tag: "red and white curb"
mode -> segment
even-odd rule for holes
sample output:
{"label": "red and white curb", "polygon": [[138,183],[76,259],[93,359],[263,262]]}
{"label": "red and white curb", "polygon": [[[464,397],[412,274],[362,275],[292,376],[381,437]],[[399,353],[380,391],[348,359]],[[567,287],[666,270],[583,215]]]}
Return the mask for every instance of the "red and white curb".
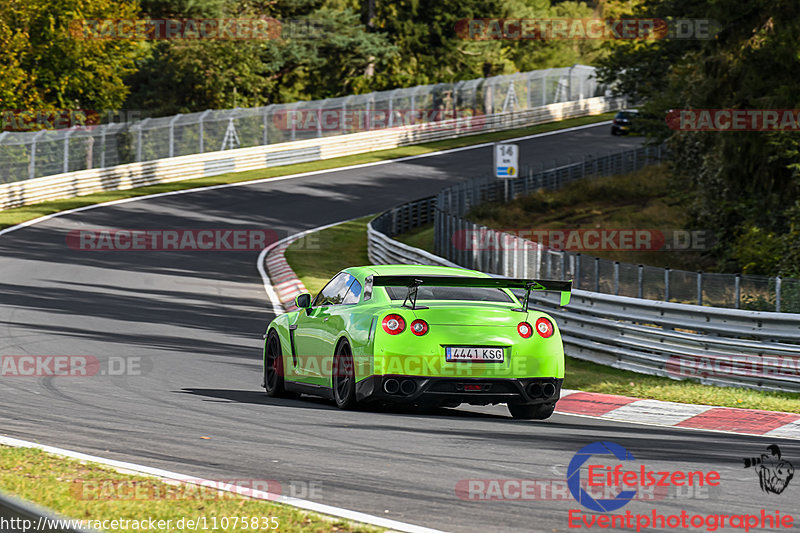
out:
{"label": "red and white curb", "polygon": [[572,390],[562,390],[561,397],[556,407],[556,412],[564,414],[578,415],[624,422],[702,430],[708,430],[777,438],[800,439],[800,414],[782,412],[688,404]]}
{"label": "red and white curb", "polygon": [[[737,408],[731,408],[671,402],[564,389],[556,407],[557,413],[605,419],[621,422],[743,434],[776,438],[800,439],[800,414]],[[263,252],[259,262],[259,268],[266,261],[268,276],[264,276],[265,287],[272,285],[285,311],[295,310],[294,299],[296,295],[307,291],[284,257],[285,250],[293,242],[309,234],[343,222],[309,230],[280,241]]]}
{"label": "red and white curb", "polygon": [[278,298],[286,312],[296,310],[297,308],[294,302],[296,296],[303,293],[308,292],[306,288],[289,265],[284,256],[286,250],[291,243],[302,237],[293,236],[287,240],[284,240],[279,244],[270,250],[266,255],[266,271],[269,277],[270,282]]}

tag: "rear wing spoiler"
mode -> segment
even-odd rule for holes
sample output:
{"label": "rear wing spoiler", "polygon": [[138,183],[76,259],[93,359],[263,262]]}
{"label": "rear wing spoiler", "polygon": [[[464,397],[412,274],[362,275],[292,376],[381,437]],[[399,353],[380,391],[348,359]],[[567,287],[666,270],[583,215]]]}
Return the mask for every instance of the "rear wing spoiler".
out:
{"label": "rear wing spoiler", "polygon": [[419,276],[407,275],[373,275],[372,280],[373,286],[396,287],[406,287],[410,290],[406,300],[410,300],[413,308],[415,308],[417,288],[422,285],[444,287],[488,288],[507,289],[518,289],[526,291],[523,308],[527,310],[530,291],[554,291],[561,292],[561,298],[560,305],[564,306],[568,304],[570,300],[572,285],[572,281],[523,279],[508,278],[451,276],[437,276],[423,275]]}

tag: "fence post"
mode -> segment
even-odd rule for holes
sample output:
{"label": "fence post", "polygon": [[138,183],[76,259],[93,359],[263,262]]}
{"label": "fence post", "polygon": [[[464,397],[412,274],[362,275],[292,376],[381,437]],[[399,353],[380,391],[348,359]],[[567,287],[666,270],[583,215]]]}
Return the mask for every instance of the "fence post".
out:
{"label": "fence post", "polygon": [[614,286],[614,293],[617,297],[619,294],[619,261],[615,261],[614,264],[613,270]]}
{"label": "fence post", "polygon": [[643,299],[643,273],[644,267],[641,263],[638,266],[638,283],[637,296],[639,299]]}
{"label": "fence post", "polygon": [[65,134],[63,146],[63,172],[65,173],[69,172],[69,137],[73,134],[75,130],[71,129]]}
{"label": "fence post", "polygon": [[697,274],[697,305],[703,305],[702,288],[702,283],[703,275],[702,271],[698,271]]}
{"label": "fence post", "polygon": [[776,276],[776,287],[775,285],[776,293],[776,312],[781,312],[781,283],[782,281],[780,276]]}
{"label": "fence post", "polygon": [[100,163],[100,168],[105,168],[106,150],[106,132],[108,126],[104,125],[100,127],[101,135],[101,140]]}
{"label": "fence post", "polygon": [[42,130],[34,134],[31,145],[31,154],[29,168],[29,178],[32,179],[35,177],[35,167],[36,153],[37,139],[47,130]]}
{"label": "fence post", "polygon": [[[207,114],[211,113],[211,110],[206,110],[199,116],[199,153],[204,153],[204,120]],[[264,137],[266,145],[266,129],[267,125],[266,116],[265,112],[265,119],[264,123],[265,133]]]}
{"label": "fence post", "polygon": [[671,269],[667,268],[664,270],[665,282],[665,292],[664,301],[669,301],[670,299],[670,270]]}
{"label": "fence post", "polygon": [[739,309],[740,307],[740,274],[736,274],[735,277],[735,309]]}
{"label": "fence post", "polygon": [[594,292],[600,292],[599,271],[599,264],[600,258],[595,256],[594,261]]}
{"label": "fence post", "polygon": [[168,151],[170,159],[174,156],[174,124],[177,119],[182,115],[178,114],[173,116],[169,123],[169,146]]}
{"label": "fence post", "polygon": [[138,123],[137,140],[137,147],[136,162],[141,162],[142,158],[142,153],[143,135],[142,131],[145,123],[151,119],[147,118]]}
{"label": "fence post", "polygon": [[269,108],[273,106],[265,106],[264,109],[264,140],[261,144],[265,146],[269,144]]}

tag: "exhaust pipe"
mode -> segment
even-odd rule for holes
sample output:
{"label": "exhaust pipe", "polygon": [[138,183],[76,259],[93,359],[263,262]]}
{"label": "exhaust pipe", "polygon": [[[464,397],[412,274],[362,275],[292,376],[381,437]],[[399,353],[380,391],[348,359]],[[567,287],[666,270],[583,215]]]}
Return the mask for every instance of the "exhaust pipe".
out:
{"label": "exhaust pipe", "polygon": [[527,391],[529,396],[533,398],[537,398],[541,397],[543,393],[542,390],[542,384],[535,382],[530,384]]}
{"label": "exhaust pipe", "polygon": [[543,392],[544,396],[548,398],[553,397],[556,393],[556,386],[552,383],[545,383],[543,387]]}
{"label": "exhaust pipe", "polygon": [[416,383],[412,380],[407,379],[402,381],[400,385],[400,389],[401,393],[405,395],[409,395],[413,393],[416,388]]}
{"label": "exhaust pipe", "polygon": [[383,387],[384,391],[389,394],[396,394],[400,389],[400,385],[399,381],[393,378],[385,380]]}

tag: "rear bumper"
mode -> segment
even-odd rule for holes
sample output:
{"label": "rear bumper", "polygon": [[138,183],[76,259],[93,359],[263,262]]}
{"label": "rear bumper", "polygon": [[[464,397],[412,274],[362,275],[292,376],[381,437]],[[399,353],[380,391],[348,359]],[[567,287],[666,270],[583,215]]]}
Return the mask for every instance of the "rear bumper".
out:
{"label": "rear bumper", "polygon": [[507,378],[503,379],[426,377],[405,375],[372,375],[356,383],[356,396],[359,401],[382,401],[392,403],[413,403],[419,401],[430,401],[442,403],[456,402],[482,405],[500,403],[514,403],[531,405],[555,402],[559,399],[563,378]]}

